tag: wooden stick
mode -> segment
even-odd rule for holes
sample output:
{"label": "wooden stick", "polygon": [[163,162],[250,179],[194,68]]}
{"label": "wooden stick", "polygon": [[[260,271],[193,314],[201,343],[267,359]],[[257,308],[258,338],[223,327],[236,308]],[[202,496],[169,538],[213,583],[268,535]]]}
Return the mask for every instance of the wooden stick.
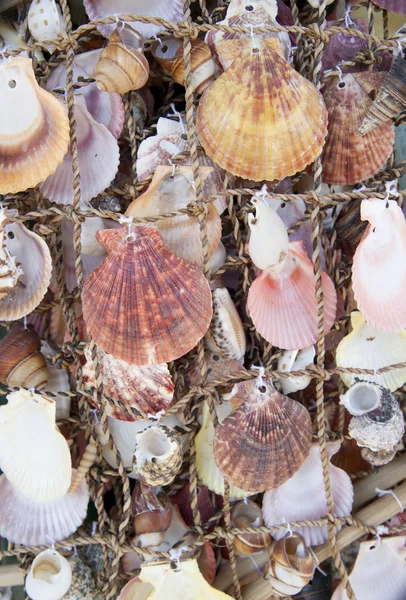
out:
{"label": "wooden stick", "polygon": [[19,586],[24,585],[24,574],[19,568],[19,564],[11,564],[9,565],[0,566],[0,587],[8,587]]}
{"label": "wooden stick", "polygon": [[399,456],[394,460],[384,466],[380,467],[378,471],[363,478],[354,484],[354,499],[353,510],[357,509],[365,504],[376,496],[375,488],[388,489],[392,488],[406,477],[406,453]]}

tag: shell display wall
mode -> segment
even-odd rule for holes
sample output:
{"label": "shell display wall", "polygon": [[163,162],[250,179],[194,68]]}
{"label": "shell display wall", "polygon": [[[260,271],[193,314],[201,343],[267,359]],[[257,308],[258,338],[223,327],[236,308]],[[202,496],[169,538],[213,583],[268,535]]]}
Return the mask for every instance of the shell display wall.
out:
{"label": "shell display wall", "polygon": [[406,460],[405,442],[406,383],[406,223],[401,182],[406,166],[398,157],[406,127],[406,0],[146,0],[12,0],[0,3],[0,598],[20,599],[20,590],[33,600],[266,600],[295,597],[305,600],[406,600]]}

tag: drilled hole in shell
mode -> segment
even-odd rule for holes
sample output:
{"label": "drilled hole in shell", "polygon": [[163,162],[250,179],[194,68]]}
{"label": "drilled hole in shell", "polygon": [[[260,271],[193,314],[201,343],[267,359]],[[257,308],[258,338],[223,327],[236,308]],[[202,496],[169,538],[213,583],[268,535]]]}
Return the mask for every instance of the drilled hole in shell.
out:
{"label": "drilled hole in shell", "polygon": [[258,387],[258,391],[262,394],[265,394],[267,390],[266,386],[264,385],[262,385]]}
{"label": "drilled hole in shell", "polygon": [[126,237],[126,241],[127,243],[131,243],[135,241],[135,235],[133,234],[128,234]]}
{"label": "drilled hole in shell", "polygon": [[7,237],[10,239],[14,239],[15,235],[12,231],[11,231],[7,233]]}
{"label": "drilled hole in shell", "polygon": [[166,53],[168,50],[168,46],[165,44],[161,46],[160,49],[162,53]]}
{"label": "drilled hole in shell", "polygon": [[8,86],[12,89],[14,89],[15,88],[17,84],[15,80],[13,79],[8,82]]}
{"label": "drilled hole in shell", "polygon": [[252,52],[255,54],[259,53],[259,48],[254,48],[253,47]]}
{"label": "drilled hole in shell", "polygon": [[247,5],[245,8],[246,11],[250,12],[254,10],[254,7],[251,5]]}
{"label": "drilled hole in shell", "polygon": [[342,81],[338,83],[337,87],[341,89],[345,88],[346,87],[346,83],[343,81]]}
{"label": "drilled hole in shell", "polygon": [[215,354],[215,355],[212,356],[213,361],[217,362],[220,361],[220,356]]}

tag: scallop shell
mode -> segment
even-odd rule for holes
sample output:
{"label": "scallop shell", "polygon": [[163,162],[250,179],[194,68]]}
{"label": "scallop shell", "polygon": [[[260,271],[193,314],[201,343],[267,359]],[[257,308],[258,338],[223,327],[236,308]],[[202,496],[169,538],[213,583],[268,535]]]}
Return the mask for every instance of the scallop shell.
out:
{"label": "scallop shell", "polygon": [[101,256],[105,257],[106,255],[104,248],[99,245],[96,238],[97,231],[108,228],[107,225],[107,220],[97,217],[93,217],[91,218],[85,218],[81,225],[81,248],[83,254],[94,256]]}
{"label": "scallop shell", "polygon": [[0,535],[11,542],[32,546],[48,545],[51,541],[55,543],[64,539],[75,532],[82,523],[86,517],[89,498],[89,492],[86,484],[83,480],[72,495],[66,494],[59,499],[50,503],[36,502],[31,500],[18,491],[7,479],[4,474],[0,476],[0,497],[2,509],[0,513]]}
{"label": "scallop shell", "polygon": [[[282,179],[303,170],[321,151],[327,131],[327,113],[321,95],[315,87],[296,72],[282,57],[279,42],[271,38],[264,38],[255,49],[251,40],[247,40],[246,47],[227,70],[204,92],[197,111],[197,129],[200,141],[209,157],[221,167],[235,175],[256,181]],[[225,40],[219,44],[229,43]]]}
{"label": "scallop shell", "polygon": [[[125,214],[132,217],[143,217],[163,214],[186,208],[189,204],[196,201],[196,192],[194,186],[192,167],[181,166],[174,175],[171,166],[159,166],[155,172],[153,179],[147,191],[131,203]],[[203,253],[200,235],[200,226],[197,218],[190,218],[188,214],[157,221],[156,225],[169,249],[181,258],[193,262],[199,266],[203,266]],[[207,235],[209,246],[209,257],[213,255],[220,241],[221,233],[221,219],[213,204],[209,204],[207,218]],[[200,167],[199,171],[202,181],[214,171],[207,167]]]}
{"label": "scallop shell", "polygon": [[[292,350],[283,352],[278,361],[277,370],[285,372],[301,370],[305,369],[310,365],[312,365],[316,354],[314,346],[310,346],[301,350]],[[284,394],[294,393],[295,392],[306,388],[311,383],[311,377],[305,375],[300,377],[281,378],[279,381]]]}
{"label": "scallop shell", "polygon": [[15,193],[33,187],[53,173],[62,160],[68,149],[69,137],[69,124],[66,110],[56,98],[38,86],[30,59],[22,57],[12,57],[3,62],[0,74],[0,91],[2,99],[2,108],[0,122],[1,141],[0,146],[0,194]]}
{"label": "scallop shell", "polygon": [[[248,310],[255,326],[259,333],[270,343],[284,349],[301,349],[316,343],[318,323],[315,278],[312,262],[308,259],[302,242],[291,242],[288,254],[279,273],[274,274],[269,271],[263,271],[251,285],[248,296]],[[337,297],[333,283],[326,273],[322,272],[322,280],[324,300],[324,331],[328,332],[335,321]]]}
{"label": "scallop shell", "polygon": [[[115,92],[122,94],[142,88],[147,82],[149,77],[149,63],[142,53],[143,47],[142,40],[137,48],[126,43],[129,36],[124,37],[117,27],[110,36],[108,45],[103,49],[95,70],[97,87],[102,91]],[[129,30],[134,32],[129,26],[125,26]]]}
{"label": "scallop shell", "polygon": [[18,266],[18,282],[10,293],[0,299],[0,319],[7,321],[16,320],[26,315],[36,308],[46,294],[51,277],[52,267],[52,261],[49,249],[46,243],[40,236],[26,228],[23,224],[18,222],[5,225],[6,219],[6,212],[4,208],[0,212],[0,235],[3,241],[0,259],[4,259],[8,256],[12,257],[13,264]]}
{"label": "scallop shell", "polygon": [[[266,525],[270,527],[279,524],[305,520],[317,520],[326,515],[328,511],[319,446],[317,443],[311,446],[309,455],[299,470],[287,481],[277,488],[267,491],[264,496],[263,505],[263,512]],[[329,472],[336,517],[342,517],[350,515],[353,502],[353,488],[350,477],[341,469],[329,463]],[[291,528],[292,531],[300,533],[308,546],[323,544],[328,538],[328,531],[326,526]],[[327,450],[329,457],[336,453],[340,446],[339,441],[327,444]],[[282,529],[271,533],[275,539],[280,540],[286,534]]]}
{"label": "scallop shell", "polygon": [[385,10],[389,11],[393,13],[401,14],[406,15],[406,5],[405,0],[374,0],[374,4],[375,4]]}
{"label": "scallop shell", "polygon": [[152,426],[137,435],[135,451],[135,464],[134,468],[137,479],[144,483],[153,486],[158,486],[169,485],[175,478],[182,465],[182,450],[179,435],[165,426],[161,425]]}
{"label": "scallop shell", "polygon": [[287,536],[273,543],[271,550],[271,559],[266,577],[271,583],[273,595],[277,597],[284,597],[298,594],[308,582],[312,579],[316,564],[315,560],[306,545],[302,536],[294,532],[291,536]]}
{"label": "scallop shell", "polygon": [[63,556],[53,549],[47,549],[37,555],[32,564],[25,581],[25,591],[31,600],[60,600],[68,590],[71,584],[72,578],[72,571],[69,563]]}
{"label": "scallop shell", "polygon": [[[406,536],[383,537],[378,544],[375,540],[361,542],[357,558],[349,578],[351,586],[358,600],[401,600],[404,596],[406,585],[406,571],[405,567],[406,553]],[[341,583],[336,589],[331,600],[349,600],[344,586]]]}
{"label": "scallop shell", "polygon": [[163,540],[166,532],[171,525],[173,513],[173,508],[169,499],[164,493],[160,493],[158,498],[154,488],[143,484],[137,481],[132,496],[132,512],[135,517],[134,521],[134,525],[136,536],[134,541],[142,547],[151,547],[158,546]]}
{"label": "scallop shell", "polygon": [[[108,16],[133,14],[164,18],[175,23],[183,19],[182,0],[82,0],[89,20],[97,20]],[[126,22],[146,39],[147,39],[157,34],[163,27],[149,23],[143,23],[136,21]],[[116,26],[114,22],[112,25],[104,24],[99,24],[98,29],[104,37],[109,37]]]}
{"label": "scallop shell", "polygon": [[293,475],[301,466],[305,460],[311,446],[311,420],[308,412],[302,405],[278,393],[273,387],[271,382],[260,379],[253,380],[253,388],[242,405],[219,425],[215,432],[213,448],[217,466],[228,481],[239,488],[252,493],[260,492],[279,486]]}
{"label": "scallop shell", "polygon": [[244,357],[246,348],[246,341],[244,329],[241,319],[233,302],[227,288],[217,288],[212,291],[213,303],[213,317],[209,332],[206,335],[206,343],[213,352],[219,352],[224,356],[228,358],[237,360]]}
{"label": "scallop shell", "polygon": [[27,326],[27,328],[20,324],[15,324],[3,339],[0,340],[0,381],[10,387],[16,387],[35,388],[39,390],[45,389],[48,378],[48,371],[45,358],[40,351],[41,347],[41,340],[34,330],[33,326]]}
{"label": "scallop shell", "polygon": [[358,131],[364,117],[373,102],[369,94],[375,90],[379,89],[385,79],[386,73],[367,72],[342,75],[343,83],[337,83],[336,78],[323,88],[323,96],[328,112],[328,133],[322,156],[323,172],[322,176],[325,183],[340,184],[353,184],[367,179],[375,175],[385,164],[392,151],[394,140],[394,128],[393,123],[389,121],[374,130],[363,136]]}
{"label": "scallop shell", "polygon": [[[336,351],[336,363],[338,367],[378,370],[383,367],[406,362],[406,331],[395,333],[380,332],[369,325],[360,312],[351,312],[351,318],[352,330],[339,344]],[[339,375],[348,388],[357,380],[374,382],[388,389],[392,392],[401,387],[406,381],[406,368],[402,368],[375,375],[351,374],[343,373]]]}
{"label": "scallop shell", "polygon": [[28,11],[28,27],[32,36],[36,41],[43,42],[56,39],[64,30],[64,21],[55,0],[33,0]]}
{"label": "scallop shell", "polygon": [[[331,36],[329,42],[323,51],[322,62],[323,71],[327,71],[333,69],[343,61],[347,61],[352,60],[357,53],[368,50],[368,41],[356,35],[352,35],[348,33],[336,33]],[[366,33],[368,32],[368,26],[367,19],[352,19],[352,23],[354,24],[354,28]],[[342,72],[358,72],[363,70],[364,65],[358,63],[351,67],[342,67]]]}
{"label": "scallop shell", "polygon": [[[104,393],[117,403],[109,402],[105,405],[108,416],[125,421],[136,421],[140,416],[138,410],[142,410],[145,413],[153,415],[167,408],[173,400],[174,386],[169,370],[166,363],[148,367],[138,367],[116,358],[97,347],[97,355],[101,373]],[[83,379],[84,389],[90,389],[95,386],[95,372],[88,345],[85,349],[86,364],[83,368]]]}
{"label": "scallop shell", "polygon": [[20,492],[28,498],[37,502],[52,502],[62,497],[69,488],[71,476],[71,459],[68,445],[65,439],[55,426],[55,402],[39,394],[20,389],[7,395],[8,404],[0,407],[0,434],[3,442],[0,448],[0,466],[10,482]]}
{"label": "scallop shell", "polygon": [[[107,128],[95,120],[87,109],[84,96],[78,94],[74,96],[79,165],[81,174],[80,181],[80,204],[82,208],[86,208],[91,199],[104,191],[115,177],[119,164],[119,149],[117,140]],[[66,205],[72,204],[74,199],[72,161],[71,153],[69,151],[65,156],[62,163],[51,176],[46,179],[40,186],[41,193],[51,201]],[[103,148],[102,153],[99,148]]]}
{"label": "scallop shell", "polygon": [[[262,512],[259,506],[250,500],[245,500],[234,505],[231,515],[231,519],[232,527],[239,528],[247,528],[245,527],[257,528],[263,526],[263,519]],[[235,552],[238,556],[249,556],[263,550],[270,544],[271,538],[270,534],[258,532],[259,533],[244,533],[235,535],[233,543]]]}
{"label": "scallop shell", "polygon": [[274,273],[281,270],[287,255],[289,247],[289,240],[287,230],[281,218],[273,207],[271,207],[263,197],[254,197],[252,201],[255,209],[255,214],[249,214],[248,218],[250,229],[250,238],[248,247],[248,251],[253,262],[257,268],[263,270],[268,269]]}
{"label": "scallop shell", "polygon": [[352,280],[354,295],[358,307],[370,326],[382,331],[391,332],[397,332],[406,328],[406,307],[404,301],[406,290],[406,223],[402,210],[394,200],[385,201],[376,199],[361,201],[361,220],[370,222],[367,229],[355,252],[352,271]]}
{"label": "scallop shell", "polygon": [[[192,496],[189,483],[186,483],[181,489],[171,496],[171,502],[176,505],[179,509],[180,514],[186,525],[190,527],[194,525],[193,511],[191,506],[192,500]],[[202,524],[206,524],[216,513],[215,505],[213,503],[213,496],[207,488],[199,485],[196,490],[197,500],[197,504],[200,514]],[[216,523],[212,520],[213,526]]]}
{"label": "scallop shell", "polygon": [[131,229],[131,234],[128,238],[127,229],[100,231],[96,237],[108,252],[108,258],[85,280],[82,297],[84,320],[96,343],[103,349],[115,357],[140,366],[159,364],[173,360],[189,352],[204,335],[209,326],[212,315],[211,295],[208,283],[195,266],[182,260],[170,252],[157,228],[148,226],[140,226]]}

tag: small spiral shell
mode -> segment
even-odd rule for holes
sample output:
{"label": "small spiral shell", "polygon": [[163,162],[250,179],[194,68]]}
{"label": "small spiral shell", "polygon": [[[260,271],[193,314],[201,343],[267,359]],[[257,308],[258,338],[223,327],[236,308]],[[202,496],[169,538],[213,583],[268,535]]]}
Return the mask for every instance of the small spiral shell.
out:
{"label": "small spiral shell", "polygon": [[85,478],[91,467],[94,463],[97,456],[97,446],[95,441],[91,439],[88,444],[84,453],[81,459],[80,463],[72,480],[68,493],[71,494],[76,490],[82,480]]}
{"label": "small spiral shell", "polygon": [[40,390],[44,390],[49,378],[49,374],[45,358],[40,351],[41,343],[38,335],[30,325],[26,330],[21,324],[16,324],[0,342],[0,381],[5,384],[11,387],[24,387],[28,389],[33,388]]}
{"label": "small spiral shell", "polygon": [[274,543],[271,550],[272,554],[266,578],[269,579],[272,586],[272,594],[276,597],[283,597],[298,594],[303,588],[312,578],[315,566],[315,561],[305,543],[303,538],[300,534],[294,533],[289,537],[285,537]]}

